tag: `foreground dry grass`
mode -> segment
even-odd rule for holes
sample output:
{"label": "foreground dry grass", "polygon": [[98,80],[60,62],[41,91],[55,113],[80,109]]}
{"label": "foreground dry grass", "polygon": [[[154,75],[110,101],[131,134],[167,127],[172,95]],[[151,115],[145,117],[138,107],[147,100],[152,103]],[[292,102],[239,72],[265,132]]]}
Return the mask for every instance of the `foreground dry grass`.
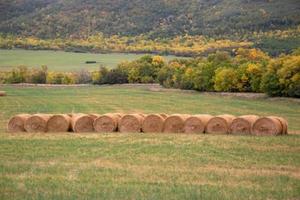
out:
{"label": "foreground dry grass", "polygon": [[280,199],[300,199],[300,135],[294,135],[283,137],[250,137],[211,135],[140,134],[17,134],[13,135],[4,133],[0,135],[0,199],[141,199]]}

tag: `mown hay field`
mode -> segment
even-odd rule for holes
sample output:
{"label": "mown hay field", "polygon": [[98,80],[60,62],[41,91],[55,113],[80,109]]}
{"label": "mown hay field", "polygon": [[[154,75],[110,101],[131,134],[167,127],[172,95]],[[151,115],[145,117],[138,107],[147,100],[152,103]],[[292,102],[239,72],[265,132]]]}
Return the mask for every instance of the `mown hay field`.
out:
{"label": "mown hay field", "polygon": [[0,116],[0,199],[81,199],[85,198],[94,199],[300,199],[300,134],[267,137],[193,134],[186,135],[178,134],[127,134],[123,133],[103,134],[88,133],[84,134],[67,133],[21,134],[9,134],[5,132],[7,120],[12,116],[18,113],[68,113],[72,112],[95,113],[120,112],[171,113],[187,113],[192,114],[205,113],[216,115],[225,113],[236,115],[250,114],[263,115],[279,115],[289,120],[289,128],[292,133],[299,133],[300,127],[300,104],[298,100],[288,99],[250,99],[203,94],[194,92],[166,91],[152,91],[145,87],[119,86],[45,87],[0,86],[0,90],[7,91],[7,96],[0,98],[1,111]]}
{"label": "mown hay field", "polygon": [[[82,69],[91,70],[97,70],[101,66],[106,66],[110,68],[116,67],[120,63],[123,61],[131,61],[139,58],[146,54],[120,53],[109,53],[105,54],[85,53],[64,52],[60,51],[42,50],[24,50],[20,49],[8,50],[0,49],[0,71],[6,70],[10,70],[14,67],[21,66],[34,67],[38,67],[38,68],[42,65],[46,65],[50,71],[62,71],[66,72],[71,71],[77,71]],[[175,56],[163,56],[167,60],[178,58]],[[85,61],[95,61],[98,63],[90,64],[86,64]]]}

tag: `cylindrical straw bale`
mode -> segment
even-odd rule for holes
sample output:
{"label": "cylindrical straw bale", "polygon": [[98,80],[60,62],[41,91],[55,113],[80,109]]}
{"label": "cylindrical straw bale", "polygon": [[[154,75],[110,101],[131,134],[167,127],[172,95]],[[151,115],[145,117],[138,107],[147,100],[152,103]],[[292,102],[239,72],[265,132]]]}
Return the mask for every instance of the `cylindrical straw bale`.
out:
{"label": "cylindrical straw bale", "polygon": [[255,115],[243,115],[245,116],[240,116],[234,119],[231,124],[230,129],[230,133],[233,134],[237,134],[246,135],[251,134],[251,129],[254,123],[259,117]]}
{"label": "cylindrical straw bale", "polygon": [[124,132],[131,133],[141,132],[142,125],[144,118],[142,115],[138,114],[125,114],[120,120],[119,127],[118,127],[120,132]]}
{"label": "cylindrical straw bale", "polygon": [[206,127],[208,122],[213,116],[209,115],[204,115],[205,114],[201,115],[194,115],[187,118],[184,124],[184,132],[187,133],[204,133]]}
{"label": "cylindrical straw bale", "polygon": [[29,132],[47,132],[47,123],[51,116],[52,115],[46,114],[35,114],[31,116],[25,121],[25,126],[24,126],[26,131]]}
{"label": "cylindrical straw bale", "polygon": [[65,114],[56,114],[51,116],[47,123],[47,131],[50,132],[66,132],[70,130],[71,126],[71,117],[69,115]]}
{"label": "cylindrical straw bale", "polygon": [[183,133],[184,131],[184,125],[185,121],[189,116],[190,115],[182,114],[173,114],[175,115],[171,115],[166,118],[164,124],[163,132],[168,133]]}
{"label": "cylindrical straw bale", "polygon": [[117,131],[118,125],[120,119],[120,115],[112,113],[108,113],[103,115],[102,115],[95,119],[93,124],[96,132],[107,132],[105,133],[113,132]]}
{"label": "cylindrical straw bale", "polygon": [[278,135],[282,134],[283,130],[283,127],[280,120],[276,117],[268,116],[270,117],[262,117],[256,120],[252,128],[252,133],[255,135]]}
{"label": "cylindrical straw bale", "polygon": [[146,116],[143,122],[142,129],[143,132],[146,133],[159,133],[163,131],[164,121],[166,119],[159,114],[150,114]]}
{"label": "cylindrical straw bale", "polygon": [[71,125],[73,132],[78,132],[76,133],[85,132],[92,132],[94,131],[93,124],[95,116],[86,114],[73,114],[71,120]]}
{"label": "cylindrical straw bale", "polygon": [[218,134],[228,134],[229,132],[230,126],[232,122],[235,118],[235,116],[231,115],[219,115],[215,117],[214,117],[209,120],[207,125],[206,128],[205,132],[207,133]]}
{"label": "cylindrical straw bale", "polygon": [[32,115],[26,114],[20,114],[15,116],[14,116],[9,120],[7,128],[8,132],[25,132],[25,121]]}

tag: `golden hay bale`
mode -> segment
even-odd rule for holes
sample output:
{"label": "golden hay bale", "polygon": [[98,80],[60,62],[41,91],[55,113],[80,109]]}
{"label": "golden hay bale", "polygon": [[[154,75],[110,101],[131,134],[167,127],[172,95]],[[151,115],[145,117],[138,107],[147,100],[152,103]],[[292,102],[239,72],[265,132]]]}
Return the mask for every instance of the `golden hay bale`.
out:
{"label": "golden hay bale", "polygon": [[281,123],[283,130],[282,129],[282,134],[285,134],[283,135],[288,134],[288,124],[287,120],[284,119],[284,118],[276,116],[272,116],[278,119]]}
{"label": "golden hay bale", "polygon": [[262,117],[256,120],[252,128],[252,133],[256,135],[279,135],[283,133],[283,127],[281,121],[276,117],[270,116],[268,117]]}
{"label": "golden hay bale", "polygon": [[158,133],[163,131],[164,123],[164,117],[163,117],[159,114],[149,114],[151,115],[147,115],[144,120],[142,126],[142,131],[145,133]]}
{"label": "golden hay bale", "polygon": [[120,120],[119,127],[118,127],[120,132],[132,132],[130,133],[137,132],[141,132],[142,125],[144,118],[142,115],[138,114],[126,114],[128,115],[124,115]]}
{"label": "golden hay bale", "polygon": [[218,134],[225,134],[229,133],[229,129],[231,124],[235,117],[236,116],[230,115],[221,115],[214,117],[209,120],[207,124],[205,132],[207,133]]}
{"label": "golden hay bale", "polygon": [[233,134],[251,134],[251,129],[254,123],[259,117],[255,115],[243,115],[245,116],[240,116],[234,119],[231,124],[230,129],[230,133]]}
{"label": "golden hay bale", "polygon": [[209,115],[194,115],[187,118],[184,124],[184,132],[187,133],[204,133],[205,129],[206,126],[208,122],[213,116]]}
{"label": "golden hay bale", "polygon": [[6,92],[4,91],[0,91],[0,96],[6,96]]}
{"label": "golden hay bale", "polygon": [[113,132],[117,131],[119,121],[121,117],[119,116],[121,115],[111,113],[107,113],[107,114],[102,115],[95,119],[93,125],[96,132]]}
{"label": "golden hay bale", "polygon": [[14,116],[10,119],[8,123],[7,130],[10,132],[25,132],[25,126],[24,128],[25,122],[31,115],[27,114],[20,114],[15,116]]}
{"label": "golden hay bale", "polygon": [[47,123],[51,115],[47,114],[35,114],[31,116],[25,121],[25,126],[24,126],[26,131],[29,132],[46,132],[47,130]]}
{"label": "golden hay bale", "polygon": [[71,126],[71,117],[69,115],[65,114],[57,114],[50,117],[47,123],[47,131],[50,132],[66,132],[70,130]]}
{"label": "golden hay bale", "polygon": [[79,113],[81,114],[73,114],[71,120],[71,127],[74,133],[75,132],[79,133],[82,132],[92,132],[94,131],[93,124],[95,116],[93,115],[83,114]]}
{"label": "golden hay bale", "polygon": [[183,133],[184,131],[184,124],[185,120],[189,117],[189,115],[181,114],[175,114],[168,116],[165,120],[164,125],[163,132],[168,133]]}

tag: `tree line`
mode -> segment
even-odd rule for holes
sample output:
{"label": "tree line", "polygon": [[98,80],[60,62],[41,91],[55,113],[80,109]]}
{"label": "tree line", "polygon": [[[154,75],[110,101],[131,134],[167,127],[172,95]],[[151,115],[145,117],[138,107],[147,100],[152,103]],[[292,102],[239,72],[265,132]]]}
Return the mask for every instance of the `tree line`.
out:
{"label": "tree line", "polygon": [[82,70],[77,72],[50,72],[45,65],[39,69],[29,69],[25,67],[19,67],[7,72],[0,72],[0,83],[28,83],[71,84],[111,84],[134,83],[159,83],[165,87],[202,91],[233,92],[264,92],[271,96],[277,96],[300,97],[300,49],[295,50],[292,54],[282,55],[276,58],[271,58],[259,49],[247,49],[239,48],[232,56],[232,52],[220,51],[210,54],[206,57],[202,57],[187,59],[176,59],[166,62],[163,57],[147,55],[130,62],[123,62],[113,69],[109,69],[105,67],[100,67],[99,70],[93,71]]}

